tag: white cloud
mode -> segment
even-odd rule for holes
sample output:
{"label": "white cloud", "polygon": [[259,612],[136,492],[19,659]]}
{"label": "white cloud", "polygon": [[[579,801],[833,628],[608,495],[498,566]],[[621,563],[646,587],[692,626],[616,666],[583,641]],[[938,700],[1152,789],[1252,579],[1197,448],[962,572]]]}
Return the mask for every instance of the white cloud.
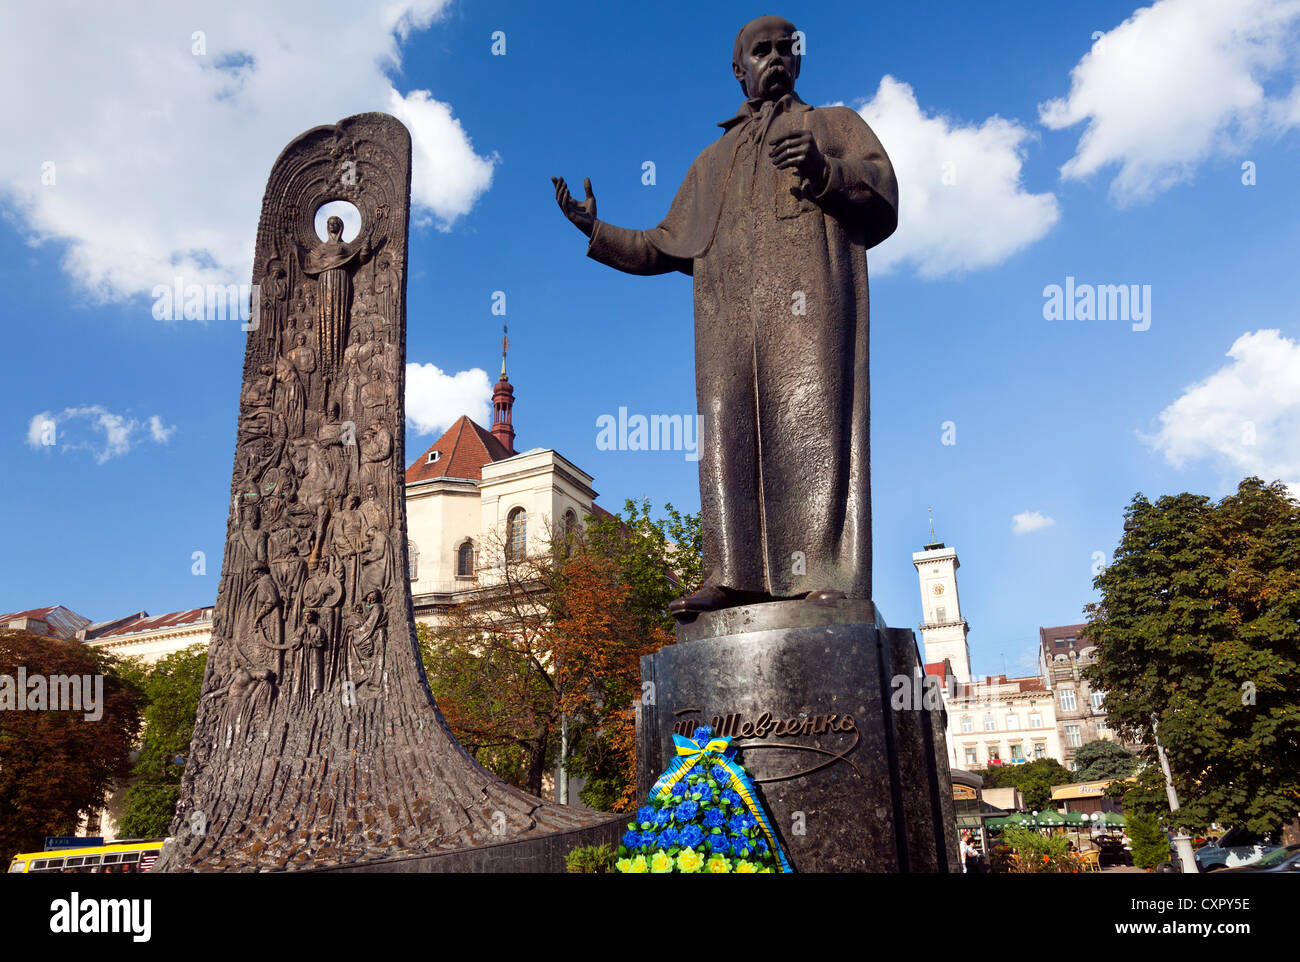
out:
{"label": "white cloud", "polygon": [[1062,179],[1083,179],[1112,164],[1120,166],[1109,192],[1119,206],[1139,201],[1191,177],[1197,165],[1212,156],[1240,152],[1264,131],[1295,125],[1300,119],[1300,88],[1285,91],[1283,98],[1270,97],[1264,85],[1279,77],[1294,86],[1294,59],[1300,16],[1298,0],[1162,0],[1141,10],[1109,32],[1072,68],[1070,94],[1040,105],[1040,120],[1051,129],[1063,129],[1087,121],[1074,155],[1061,169]]}
{"label": "white cloud", "polygon": [[1012,516],[1012,532],[1017,535],[1024,534],[1052,526],[1056,523],[1054,519],[1036,511],[1026,511]]}
{"label": "white cloud", "polygon": [[25,443],[34,448],[56,448],[62,451],[88,450],[94,454],[96,463],[102,464],[111,459],[129,453],[137,438],[137,432],[147,431],[151,441],[164,444],[175,431],[176,427],[165,427],[159,415],[152,415],[144,422],[111,412],[98,404],[84,407],[68,408],[57,414],[47,411],[34,415],[29,423]]}
{"label": "white cloud", "polygon": [[910,263],[921,277],[930,278],[993,266],[1043,237],[1059,219],[1058,201],[1052,193],[1030,194],[1021,185],[1024,143],[1034,135],[1019,123],[993,115],[977,126],[922,112],[911,86],[885,75],[874,97],[859,108],[859,113],[878,135],[896,170],[900,195],[900,224],[896,233],[870,254],[872,270],[879,272]]}
{"label": "white cloud", "polygon": [[[490,183],[496,158],[479,156],[449,107],[422,90],[396,91],[387,74],[400,68],[400,43],[412,31],[426,29],[451,0],[398,0],[382,5],[325,0],[266,3],[243,0],[198,6],[166,0],[148,0],[124,6],[52,1],[7,7],[0,36],[0,85],[27,94],[13,98],[0,131],[0,199],[6,214],[35,242],[63,242],[65,270],[95,298],[121,301],[181,275],[188,284],[248,283],[254,235],[266,178],[278,153],[299,132],[362,111],[383,110],[397,115],[413,130],[413,213],[445,227],[466,213]],[[202,31],[207,54],[193,54],[197,31]],[[43,184],[44,163],[51,161],[54,184]]]}
{"label": "white cloud", "polygon": [[159,415],[152,415],[148,420],[148,424],[152,440],[159,443],[167,443],[171,436],[176,430],[176,426],[165,427]]}
{"label": "white cloud", "polygon": [[1139,437],[1177,469],[1191,461],[1205,460],[1237,476],[1256,474],[1267,481],[1279,479],[1295,486],[1300,482],[1300,344],[1273,329],[1240,335],[1226,354],[1232,360],[1205,379],[1192,384],[1159,415],[1160,429],[1153,436],[1139,432]]}
{"label": "white cloud", "polygon": [[462,415],[467,415],[481,425],[490,425],[492,384],[485,370],[476,367],[450,376],[433,364],[408,363],[406,367],[406,417],[411,426],[420,434],[435,434],[443,432]]}

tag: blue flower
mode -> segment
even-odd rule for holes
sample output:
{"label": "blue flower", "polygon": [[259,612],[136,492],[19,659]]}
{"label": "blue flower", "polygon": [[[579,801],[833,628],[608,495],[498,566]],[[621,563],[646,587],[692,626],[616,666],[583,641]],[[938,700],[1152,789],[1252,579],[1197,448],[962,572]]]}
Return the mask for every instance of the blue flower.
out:
{"label": "blue flower", "polygon": [[659,833],[657,842],[658,846],[666,850],[681,845],[679,830],[671,826],[664,829]]}
{"label": "blue flower", "polygon": [[696,848],[704,841],[705,834],[702,828],[694,824],[684,826],[680,829],[679,834],[680,843],[684,847]]}
{"label": "blue flower", "polygon": [[671,795],[675,797],[680,798],[684,796],[686,792],[687,786],[684,781],[679,781],[674,784],[671,790]]}
{"label": "blue flower", "polygon": [[694,731],[692,737],[696,742],[706,742],[711,739],[713,732],[711,726],[699,726]]}
{"label": "blue flower", "polygon": [[677,807],[675,814],[675,819],[679,824],[691,821],[696,815],[698,811],[698,805],[695,801],[687,800],[683,800]]}
{"label": "blue flower", "polygon": [[704,816],[703,823],[706,828],[720,828],[724,826],[726,822],[726,817],[720,809],[714,808],[707,811]]}
{"label": "blue flower", "polygon": [[650,805],[639,807],[636,817],[637,824],[649,823],[653,823],[656,816],[656,810]]}
{"label": "blue flower", "polygon": [[720,796],[723,802],[737,808],[743,808],[744,804],[743,800],[739,794],[733,790],[729,789],[724,789]]}
{"label": "blue flower", "polygon": [[622,844],[630,849],[636,848],[640,842],[640,833],[633,831],[627,831],[622,837]]}
{"label": "blue flower", "polygon": [[732,816],[728,822],[728,829],[734,835],[742,835],[750,832],[758,825],[753,816],[746,812],[743,812]]}
{"label": "blue flower", "polygon": [[766,839],[760,836],[754,841],[759,854],[765,854],[770,850]]}
{"label": "blue flower", "polygon": [[714,797],[714,789],[706,781],[696,786],[696,793],[700,801],[711,801]]}
{"label": "blue flower", "polygon": [[727,785],[730,781],[731,775],[727,768],[719,764],[714,764],[710,770],[710,774],[720,785]]}
{"label": "blue flower", "polygon": [[672,816],[672,812],[667,808],[660,808],[655,811],[653,819],[653,824],[657,827],[662,828],[670,824]]}

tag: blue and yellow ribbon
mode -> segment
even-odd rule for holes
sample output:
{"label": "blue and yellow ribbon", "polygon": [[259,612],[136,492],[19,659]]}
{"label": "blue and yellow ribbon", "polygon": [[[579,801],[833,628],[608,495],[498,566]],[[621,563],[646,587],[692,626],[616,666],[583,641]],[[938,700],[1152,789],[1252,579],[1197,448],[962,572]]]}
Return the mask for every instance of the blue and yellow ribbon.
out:
{"label": "blue and yellow ribbon", "polygon": [[793,869],[780,844],[758,798],[756,789],[750,777],[741,765],[726,755],[730,742],[730,737],[710,737],[690,738],[674,733],[672,737],[676,748],[676,756],[651,789],[651,797],[669,796],[674,786],[689,775],[692,770],[702,765],[719,765],[728,772],[728,781],[722,788],[732,790],[740,797],[764,834],[781,872],[792,873]]}

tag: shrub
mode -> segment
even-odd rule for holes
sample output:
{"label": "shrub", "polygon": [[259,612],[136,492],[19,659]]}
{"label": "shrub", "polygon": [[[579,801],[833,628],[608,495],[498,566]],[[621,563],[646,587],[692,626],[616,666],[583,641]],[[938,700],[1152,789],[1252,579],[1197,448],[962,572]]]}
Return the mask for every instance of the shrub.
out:
{"label": "shrub", "polygon": [[1073,873],[1081,870],[1080,858],[1069,850],[1069,838],[1060,835],[1046,836],[1036,831],[1021,827],[1008,827],[1003,831],[1001,840],[1015,848],[1018,859],[1011,870],[1020,873]]}
{"label": "shrub", "polygon": [[1130,839],[1134,866],[1145,869],[1151,869],[1161,863],[1170,859],[1170,848],[1167,835],[1155,818],[1148,815],[1131,815],[1127,821],[1127,833]]}
{"label": "shrub", "polygon": [[616,859],[615,853],[607,844],[597,846],[584,846],[576,848],[569,853],[566,858],[566,866],[569,874],[606,874],[613,873]]}

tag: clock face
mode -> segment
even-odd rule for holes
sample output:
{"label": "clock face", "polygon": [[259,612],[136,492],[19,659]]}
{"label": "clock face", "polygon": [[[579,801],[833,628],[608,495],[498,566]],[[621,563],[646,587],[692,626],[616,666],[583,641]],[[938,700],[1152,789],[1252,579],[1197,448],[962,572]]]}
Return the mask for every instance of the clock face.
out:
{"label": "clock face", "polygon": [[945,587],[942,583],[937,583],[932,586],[932,593],[936,596],[940,596],[944,593]]}

